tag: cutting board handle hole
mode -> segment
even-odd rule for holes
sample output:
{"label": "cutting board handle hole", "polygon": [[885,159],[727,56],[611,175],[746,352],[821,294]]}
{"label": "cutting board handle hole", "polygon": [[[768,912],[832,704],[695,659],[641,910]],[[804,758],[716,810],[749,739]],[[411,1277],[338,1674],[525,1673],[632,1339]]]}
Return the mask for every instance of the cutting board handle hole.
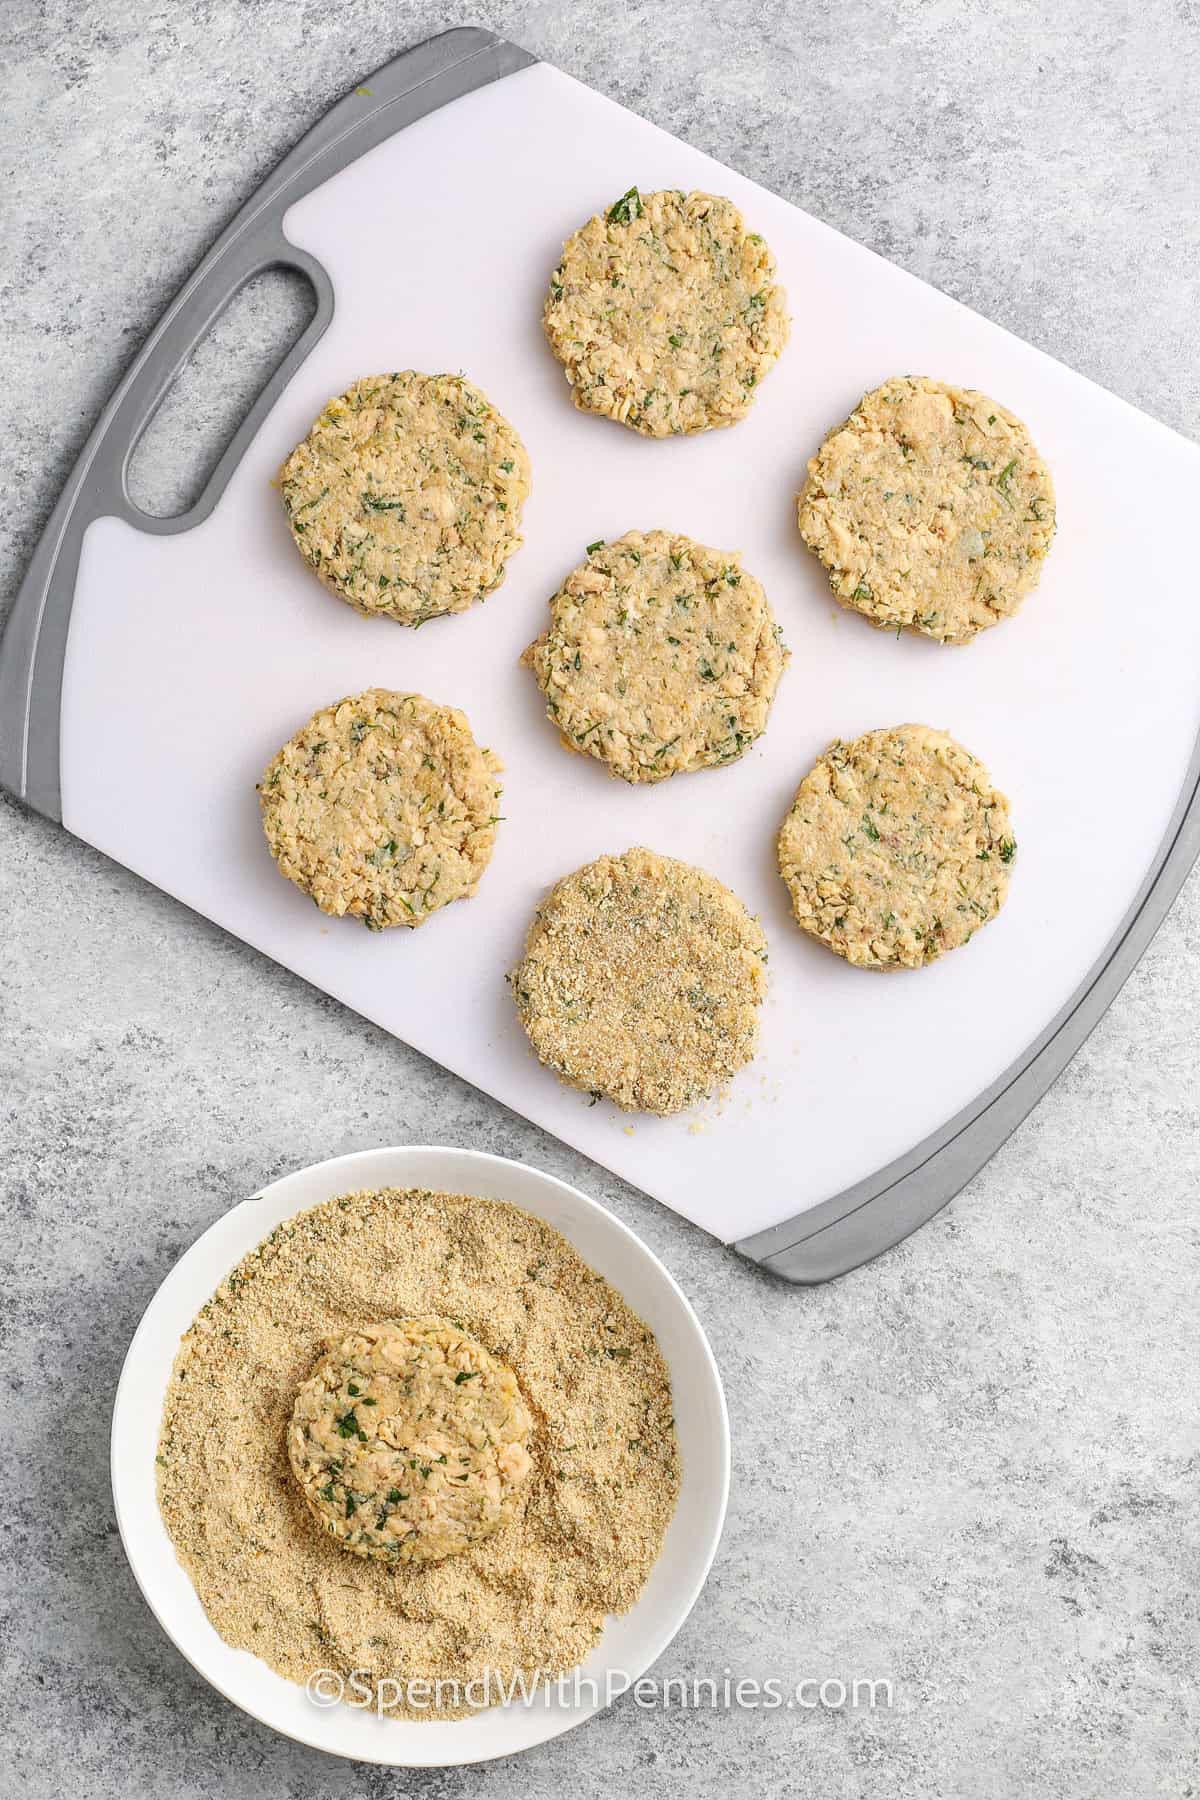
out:
{"label": "cutting board handle hole", "polygon": [[163,396],[133,451],[126,475],[127,494],[137,508],[155,518],[168,519],[188,512],[200,499],[222,455],[268,380],[314,319],[318,298],[308,277],[295,268],[271,267],[253,275],[242,285],[196,346]]}

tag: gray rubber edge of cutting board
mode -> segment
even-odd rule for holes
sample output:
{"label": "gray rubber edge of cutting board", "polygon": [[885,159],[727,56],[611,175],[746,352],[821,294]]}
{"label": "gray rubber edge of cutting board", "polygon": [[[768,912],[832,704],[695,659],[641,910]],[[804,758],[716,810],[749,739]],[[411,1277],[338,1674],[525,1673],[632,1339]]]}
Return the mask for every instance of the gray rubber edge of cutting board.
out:
{"label": "gray rubber edge of cutting board", "polygon": [[[17,597],[0,648],[0,783],[32,809],[61,823],[59,748],[63,668],[82,540],[88,526],[102,516],[119,516],[140,531],[169,534],[186,531],[208,516],[265,416],[333,318],[333,287],[321,263],[287,241],[281,223],[289,206],[376,144],[449,102],[538,61],[533,55],[485,30],[463,27],[440,35],[391,60],[333,108],[291,151],[225,229],[161,318],[102,412],[49,519]],[[814,1284],[842,1275],[900,1242],[944,1206],[989,1159],[1050,1086],[1106,1010],[1161,923],[1200,851],[1200,740],[1166,833],[1125,918],[1088,976],[1030,1048],[973,1103],[910,1152],[826,1202],[734,1244],[739,1254],[792,1283]],[[186,512],[166,519],[144,514],[129,498],[126,473],[141,435],[194,348],[249,278],[274,267],[298,271],[311,281],[317,301],[314,317],[270,378],[220,458],[198,502]]]}

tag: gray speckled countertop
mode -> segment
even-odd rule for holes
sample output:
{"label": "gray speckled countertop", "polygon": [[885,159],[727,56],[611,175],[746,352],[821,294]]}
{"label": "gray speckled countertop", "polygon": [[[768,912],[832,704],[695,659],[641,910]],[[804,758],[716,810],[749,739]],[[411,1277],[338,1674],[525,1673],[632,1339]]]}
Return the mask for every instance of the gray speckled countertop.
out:
{"label": "gray speckled countertop", "polygon": [[[1050,1096],[967,1192],[905,1247],[827,1289],[776,1286],[683,1223],[11,802],[0,799],[0,1144],[5,1223],[8,1500],[0,1704],[26,1796],[98,1796],[743,1794],[1082,1799],[1196,1794],[1200,1567],[1196,1196],[1200,1178],[1200,883],[1194,878],[1117,1003]],[[461,1143],[524,1157],[584,1186],[645,1236],[695,1300],[723,1369],[734,1427],[734,1481],[728,1528],[709,1586],[658,1673],[890,1678],[891,1710],[647,1713],[628,1703],[526,1757],[487,1770],[403,1775],[342,1764],[274,1737],[212,1693],[167,1643],[137,1594],[116,1536],[107,1478],[107,1420],[121,1357],[143,1307],[179,1252],[229,1203],[285,1169],[353,1147],[404,1140]],[[1200,435],[1195,147],[1200,18],[1193,0],[897,3],[571,6],[478,4],[472,14],[872,246],[1186,433]],[[0,20],[3,185],[0,584],[10,597],[58,487],[117,372],[222,222],[319,111],[392,53],[464,17],[440,5],[204,0],[185,5],[10,0]],[[169,412],[158,430],[164,455],[183,440]]]}

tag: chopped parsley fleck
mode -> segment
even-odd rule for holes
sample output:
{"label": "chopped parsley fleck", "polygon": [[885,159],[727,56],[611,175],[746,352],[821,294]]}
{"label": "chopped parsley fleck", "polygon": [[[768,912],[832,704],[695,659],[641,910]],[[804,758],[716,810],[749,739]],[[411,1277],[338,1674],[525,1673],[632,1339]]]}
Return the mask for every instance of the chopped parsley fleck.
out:
{"label": "chopped parsley fleck", "polygon": [[1011,504],[1010,486],[1015,472],[1018,466],[1018,461],[1014,457],[996,477],[994,484],[1002,495]]}
{"label": "chopped parsley fleck", "polygon": [[636,184],[611,205],[606,216],[609,223],[628,224],[643,215],[643,206],[639,191]]}
{"label": "chopped parsley fleck", "polygon": [[297,516],[318,505],[329,494],[329,488],[325,485],[316,496],[296,508],[293,516]]}

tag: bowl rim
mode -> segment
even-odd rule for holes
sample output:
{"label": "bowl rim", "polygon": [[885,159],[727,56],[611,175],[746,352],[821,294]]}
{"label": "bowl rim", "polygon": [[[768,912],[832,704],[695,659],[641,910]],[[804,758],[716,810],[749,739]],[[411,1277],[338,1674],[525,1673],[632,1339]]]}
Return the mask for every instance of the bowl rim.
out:
{"label": "bowl rim", "polygon": [[[124,1357],[115,1395],[110,1432],[110,1475],[116,1519],[125,1555],[143,1597],[168,1638],[194,1669],[230,1703],[282,1735],[334,1755],[391,1767],[448,1767],[513,1755],[572,1729],[609,1704],[609,1698],[576,1699],[574,1704],[502,1704],[454,1721],[380,1720],[342,1705],[281,1718],[305,1692],[247,1651],[233,1651],[211,1625],[181,1564],[173,1563],[195,1602],[195,1615],[187,1621],[174,1615],[155,1562],[165,1542],[174,1560],[174,1550],[154,1498],[153,1515],[159,1539],[153,1547],[134,1512],[145,1513],[145,1496],[135,1485],[153,1477],[153,1461],[174,1350],[161,1373],[156,1405],[147,1412],[145,1353],[151,1339],[169,1328],[175,1347],[203,1303],[189,1297],[197,1283],[209,1294],[239,1259],[282,1221],[326,1200],[365,1186],[443,1186],[444,1191],[466,1191],[460,1175],[451,1185],[410,1165],[464,1162],[484,1179],[505,1172],[575,1215],[565,1221],[515,1199],[510,1203],[554,1225],[588,1262],[570,1227],[588,1222],[634,1257],[689,1336],[687,1382],[702,1389],[718,1429],[705,1449],[711,1465],[691,1477],[710,1487],[705,1531],[687,1540],[687,1572],[658,1623],[626,1658],[620,1672],[632,1684],[657,1660],[683,1625],[704,1586],[722,1533],[728,1501],[731,1457],[728,1413],[719,1370],[702,1326],[687,1297],[661,1260],[628,1225],[582,1190],[524,1161],[444,1144],[387,1146],[354,1151],[291,1171],[219,1215],[176,1259],[146,1305]],[[334,1743],[330,1722],[353,1715],[361,1744]],[[500,1714],[528,1722],[501,1741],[482,1724]],[[260,1670],[279,1686],[279,1709],[246,1690],[260,1685]],[[688,1480],[689,1459],[683,1459],[679,1500],[659,1564],[679,1517]],[[612,1619],[580,1670],[598,1661],[604,1672],[603,1649]],[[683,1368],[663,1347],[677,1396]],[[621,1277],[609,1270],[604,1277],[623,1294]],[[622,1620],[631,1620],[644,1602],[641,1598]],[[394,1173],[382,1176],[379,1166],[395,1162]],[[216,1256],[222,1273],[210,1272]]]}

